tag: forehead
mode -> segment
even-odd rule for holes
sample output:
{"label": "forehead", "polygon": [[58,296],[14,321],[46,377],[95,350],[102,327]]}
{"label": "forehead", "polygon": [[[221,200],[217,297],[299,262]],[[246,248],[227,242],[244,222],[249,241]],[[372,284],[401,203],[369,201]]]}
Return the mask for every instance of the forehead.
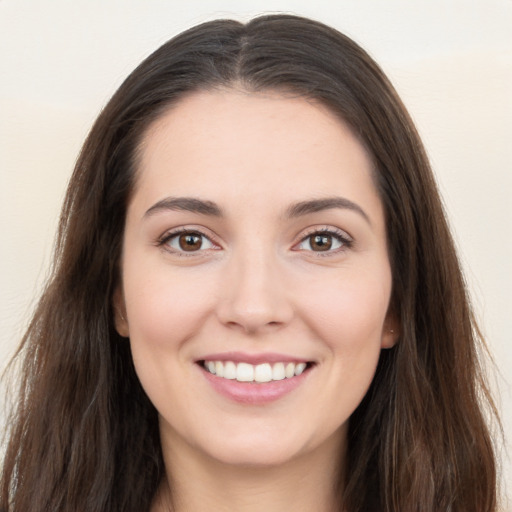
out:
{"label": "forehead", "polygon": [[366,195],[364,202],[373,202],[375,207],[380,208],[380,202],[372,177],[372,162],[365,149],[345,123],[321,104],[301,97],[293,97],[271,92],[254,93],[228,89],[219,91],[194,93],[181,100],[150,126],[141,144],[136,193],[143,195],[150,201],[156,201],[164,195],[199,195],[221,201],[243,196],[246,201],[260,197],[280,202],[293,201],[299,196],[322,196],[338,194],[361,200]]}

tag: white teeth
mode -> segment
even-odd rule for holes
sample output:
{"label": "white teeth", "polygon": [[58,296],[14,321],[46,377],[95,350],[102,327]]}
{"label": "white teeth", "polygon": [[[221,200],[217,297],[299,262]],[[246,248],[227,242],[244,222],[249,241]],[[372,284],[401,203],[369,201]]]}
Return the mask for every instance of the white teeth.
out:
{"label": "white teeth", "polygon": [[265,364],[260,364],[255,367],[254,380],[257,382],[270,382],[272,379],[272,367],[267,363],[263,363]]}
{"label": "white teeth", "polygon": [[283,380],[285,377],[285,370],[284,363],[275,363],[272,369],[272,380]]}
{"label": "white teeth", "polygon": [[236,379],[237,374],[237,370],[236,366],[233,362],[229,361],[224,364],[224,372],[223,376],[224,378],[232,380]]}
{"label": "white teeth", "polygon": [[297,376],[301,374],[302,374],[306,367],[306,364],[304,363],[300,363],[296,365],[295,368],[294,374]]}
{"label": "white teeth", "polygon": [[254,381],[254,366],[246,363],[239,363],[237,366],[237,373],[236,380],[243,382],[250,382]]}
{"label": "white teeth", "polygon": [[256,365],[252,365],[247,363],[235,363],[231,361],[204,361],[204,368],[210,373],[224,378],[241,382],[252,382],[263,383],[273,381],[277,381],[301,375],[306,368],[307,364],[302,362],[298,363],[288,362],[290,363],[277,362],[272,365],[269,363],[264,363]]}

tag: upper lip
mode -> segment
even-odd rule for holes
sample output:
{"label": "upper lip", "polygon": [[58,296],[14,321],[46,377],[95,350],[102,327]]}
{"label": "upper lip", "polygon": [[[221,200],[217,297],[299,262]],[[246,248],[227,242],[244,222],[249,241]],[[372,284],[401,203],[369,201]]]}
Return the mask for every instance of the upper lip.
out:
{"label": "upper lip", "polygon": [[265,363],[274,363],[281,362],[286,363],[290,362],[297,363],[305,363],[312,362],[311,359],[307,359],[299,357],[276,353],[263,353],[251,354],[240,352],[224,352],[220,353],[209,354],[202,357],[197,361],[231,361],[235,363],[240,363],[242,362],[254,365]]}

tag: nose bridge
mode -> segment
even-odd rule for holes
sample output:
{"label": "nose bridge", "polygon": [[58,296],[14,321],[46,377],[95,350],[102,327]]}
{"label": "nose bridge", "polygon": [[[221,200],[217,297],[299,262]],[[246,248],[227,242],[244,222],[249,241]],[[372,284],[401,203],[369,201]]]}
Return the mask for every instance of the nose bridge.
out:
{"label": "nose bridge", "polygon": [[283,325],[291,319],[293,312],[293,308],[286,295],[283,280],[283,274],[280,270],[278,254],[270,245],[256,242],[253,239],[250,243],[244,244],[234,250],[230,260],[223,285],[223,300],[219,308],[220,317],[223,323],[239,327],[246,331],[251,332],[267,327]]}

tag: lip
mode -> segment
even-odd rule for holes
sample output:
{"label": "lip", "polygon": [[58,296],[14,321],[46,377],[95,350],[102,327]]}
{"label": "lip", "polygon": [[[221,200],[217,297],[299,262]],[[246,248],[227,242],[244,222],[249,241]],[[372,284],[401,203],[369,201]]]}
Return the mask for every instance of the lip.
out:
{"label": "lip", "polygon": [[233,351],[235,352],[225,352],[206,355],[196,360],[196,362],[207,361],[231,361],[235,363],[239,363],[243,362],[254,365],[266,363],[275,363],[280,362],[287,363],[291,362],[296,363],[309,363],[314,362],[310,359],[306,359],[289,355],[276,353],[265,353],[251,354]]}
{"label": "lip", "polygon": [[[251,405],[265,405],[283,398],[305,382],[309,378],[313,365],[305,370],[301,375],[277,381],[272,381],[263,383],[249,382],[240,382],[236,380],[225,379],[214,375],[209,372],[200,364],[196,365],[206,380],[216,392],[232,401],[242,404]],[[303,360],[292,359],[287,362],[307,362]],[[236,362],[248,362],[246,358]],[[233,359],[227,358],[225,360],[228,360],[235,361]],[[277,361],[284,362],[282,358]],[[270,362],[267,358],[264,362]],[[224,360],[218,358],[214,360]]]}

